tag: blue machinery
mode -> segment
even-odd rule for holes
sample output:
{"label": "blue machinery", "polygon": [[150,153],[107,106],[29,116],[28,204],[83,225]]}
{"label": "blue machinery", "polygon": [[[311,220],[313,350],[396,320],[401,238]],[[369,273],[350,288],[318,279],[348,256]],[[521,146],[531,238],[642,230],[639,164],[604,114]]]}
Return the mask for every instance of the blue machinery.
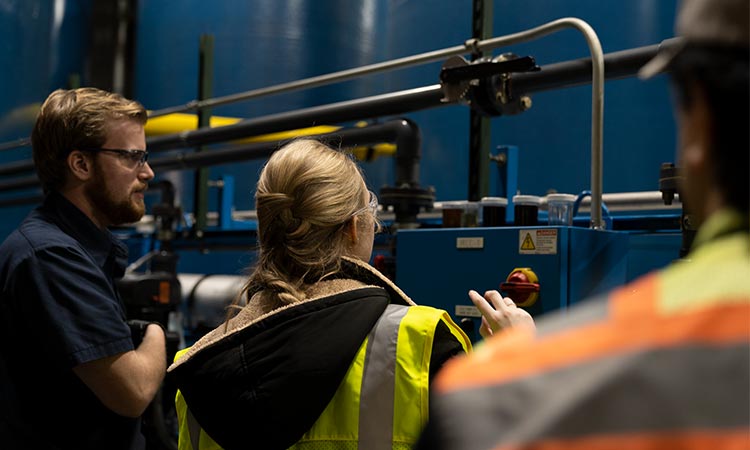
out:
{"label": "blue machinery", "polygon": [[[376,237],[374,264],[393,279],[415,302],[444,309],[476,340],[480,314],[468,299],[467,290],[498,290],[510,296],[534,316],[563,308],[616,287],[648,271],[662,266],[677,258],[681,240],[678,208],[655,213],[614,214],[611,224],[621,230],[596,230],[584,227],[589,219],[585,214],[575,218],[576,226],[522,226],[442,228],[437,212],[420,214],[420,228],[400,230],[396,233],[384,233]],[[226,274],[214,265],[214,274],[182,273],[180,277],[188,311],[189,329],[206,329],[217,325],[224,319],[223,308],[242,285],[243,276]],[[252,212],[237,213],[229,203],[224,203],[216,218],[214,230],[218,239],[249,249],[254,245]],[[251,252],[245,250],[215,252],[211,255],[218,266],[243,259],[245,265],[252,263]],[[523,288],[517,289],[508,285],[509,277],[520,272],[528,277],[520,281],[530,284],[531,302]],[[248,231],[227,241],[225,234],[239,229]],[[392,214],[385,212],[385,225],[392,225]],[[647,201],[654,205],[659,201],[654,192]],[[224,191],[232,186],[230,177],[224,180]],[[622,203],[612,209],[628,209]],[[204,270],[210,265],[203,260]]]}
{"label": "blue machinery", "polygon": [[[481,293],[487,290],[500,290],[525,307],[533,315],[538,315],[560,308],[564,308],[592,295],[604,292],[625,282],[627,277],[628,233],[604,231],[572,227],[540,226],[534,227],[474,228],[450,229],[411,230],[399,231],[396,264],[396,278],[400,287],[418,304],[428,304],[447,310],[472,338],[477,338],[479,313],[468,298],[467,291],[473,289]],[[510,275],[529,271],[529,275],[521,281],[534,298],[532,302],[524,302],[524,289],[519,289],[516,295],[509,293],[512,289],[503,285]]]}

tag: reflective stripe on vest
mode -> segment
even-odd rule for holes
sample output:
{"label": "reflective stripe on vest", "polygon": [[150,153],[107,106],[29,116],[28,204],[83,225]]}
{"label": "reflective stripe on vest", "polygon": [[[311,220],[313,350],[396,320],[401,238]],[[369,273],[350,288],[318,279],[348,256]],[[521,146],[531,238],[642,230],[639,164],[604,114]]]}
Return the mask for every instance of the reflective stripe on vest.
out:
{"label": "reflective stripe on vest", "polygon": [[[414,445],[428,417],[429,367],[435,328],[440,321],[444,322],[468,352],[471,347],[469,339],[444,311],[422,306],[389,305],[362,344],[336,393],[315,423],[291,449],[298,450],[335,448],[339,449],[364,450],[388,448],[409,448]],[[180,431],[179,450],[217,450],[222,449],[200,427],[191,414],[179,390],[175,399]]]}
{"label": "reflective stripe on vest", "polygon": [[373,450],[389,448],[393,441],[393,426],[397,344],[400,324],[409,307],[390,304],[386,309],[369,335],[368,340],[361,386],[359,413],[359,450]]}

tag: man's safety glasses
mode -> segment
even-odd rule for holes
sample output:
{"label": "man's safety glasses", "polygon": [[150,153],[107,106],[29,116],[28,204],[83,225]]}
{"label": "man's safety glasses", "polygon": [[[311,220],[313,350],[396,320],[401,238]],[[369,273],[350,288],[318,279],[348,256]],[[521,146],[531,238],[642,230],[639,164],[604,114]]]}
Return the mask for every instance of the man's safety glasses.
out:
{"label": "man's safety glasses", "polygon": [[129,161],[133,164],[141,167],[148,161],[148,153],[146,150],[134,149],[121,149],[99,148],[94,148],[81,148],[80,151],[95,152],[107,152],[116,154],[121,158]]}

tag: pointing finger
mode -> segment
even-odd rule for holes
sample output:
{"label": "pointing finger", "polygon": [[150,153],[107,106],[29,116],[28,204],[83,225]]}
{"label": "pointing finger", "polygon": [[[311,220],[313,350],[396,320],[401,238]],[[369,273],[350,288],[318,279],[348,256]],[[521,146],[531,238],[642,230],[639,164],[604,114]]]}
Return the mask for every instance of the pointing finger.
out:
{"label": "pointing finger", "polygon": [[472,302],[479,310],[483,316],[490,314],[494,311],[490,305],[487,300],[474,290],[469,290],[469,297]]}
{"label": "pointing finger", "polygon": [[493,304],[496,310],[500,311],[504,310],[508,308],[502,296],[498,291],[494,290],[490,290],[485,292],[484,298]]}

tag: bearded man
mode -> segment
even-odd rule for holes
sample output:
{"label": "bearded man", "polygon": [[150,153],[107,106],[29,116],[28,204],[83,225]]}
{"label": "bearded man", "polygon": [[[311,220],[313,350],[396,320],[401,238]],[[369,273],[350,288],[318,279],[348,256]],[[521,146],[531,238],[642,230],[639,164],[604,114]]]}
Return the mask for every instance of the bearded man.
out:
{"label": "bearded man", "polygon": [[143,327],[135,337],[114,282],[124,274],[128,250],[107,228],[137,221],[145,214],[144,193],[154,174],[147,162],[144,127],[148,114],[140,103],[94,88],[53,91],[42,106],[32,133],[33,160],[46,195],[43,204],[36,208],[0,246],[0,423],[0,441],[5,449],[144,449],[140,417],[158,391],[165,373],[166,355],[164,331],[155,323]]}

